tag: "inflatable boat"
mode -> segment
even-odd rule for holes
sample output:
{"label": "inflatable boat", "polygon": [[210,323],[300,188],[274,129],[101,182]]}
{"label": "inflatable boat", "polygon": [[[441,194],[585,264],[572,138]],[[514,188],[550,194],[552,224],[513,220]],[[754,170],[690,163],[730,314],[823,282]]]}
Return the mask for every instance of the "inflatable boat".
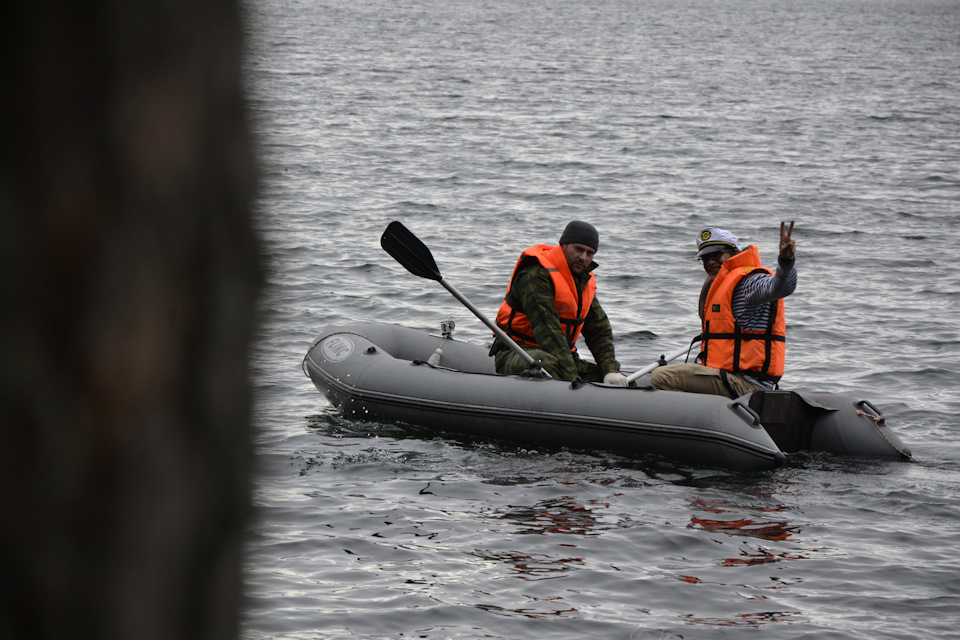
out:
{"label": "inflatable boat", "polygon": [[746,471],[771,470],[783,464],[788,454],[818,452],[899,460],[911,459],[911,452],[890,428],[881,412],[867,400],[845,393],[798,393],[790,391],[759,391],[735,398],[657,390],[643,384],[625,387],[552,379],[530,374],[507,376],[495,374],[493,361],[484,346],[452,338],[452,322],[435,334],[386,323],[359,322],[323,328],[305,356],[302,368],[319,390],[347,419],[405,423],[444,432],[504,440],[544,448],[598,449],[637,455],[654,454],[684,463]]}

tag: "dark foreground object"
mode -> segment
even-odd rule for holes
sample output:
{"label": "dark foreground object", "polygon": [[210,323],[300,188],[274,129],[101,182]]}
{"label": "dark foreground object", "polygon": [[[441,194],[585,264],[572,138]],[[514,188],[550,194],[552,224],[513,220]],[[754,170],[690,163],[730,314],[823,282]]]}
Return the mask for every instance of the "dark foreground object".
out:
{"label": "dark foreground object", "polygon": [[0,22],[4,93],[0,106],[0,293],[3,311],[0,315],[0,557],[0,638],[123,638],[140,639],[231,638],[237,636],[243,535],[247,515],[250,465],[247,357],[259,280],[259,255],[249,220],[256,182],[253,146],[246,122],[241,74],[242,34],[238,4],[229,1],[107,0],[96,3],[38,0],[5,4]]}

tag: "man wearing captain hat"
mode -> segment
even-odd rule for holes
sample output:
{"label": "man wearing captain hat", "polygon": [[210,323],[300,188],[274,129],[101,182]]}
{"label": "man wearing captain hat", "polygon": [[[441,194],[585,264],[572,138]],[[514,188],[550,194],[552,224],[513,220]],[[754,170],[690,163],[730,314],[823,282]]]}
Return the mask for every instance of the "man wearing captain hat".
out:
{"label": "man wearing captain hat", "polygon": [[703,306],[707,293],[723,262],[729,257],[741,252],[741,246],[737,237],[729,231],[713,227],[708,227],[700,232],[697,241],[698,252],[697,257],[708,274],[701,291],[699,302],[699,313],[702,321],[703,317]]}
{"label": "man wearing captain hat", "polygon": [[784,371],[786,335],[783,298],[793,293],[797,283],[795,260],[796,241],[791,238],[794,224],[791,220],[788,230],[781,221],[778,265],[775,272],[761,266],[758,249],[752,245],[742,250],[738,237],[726,230],[714,227],[704,228],[697,237],[697,256],[707,274],[700,296],[699,309],[702,323],[701,352],[696,359],[703,364],[678,364],[659,367],[651,373],[651,383],[658,389],[724,395],[734,398],[755,390],[775,388]]}

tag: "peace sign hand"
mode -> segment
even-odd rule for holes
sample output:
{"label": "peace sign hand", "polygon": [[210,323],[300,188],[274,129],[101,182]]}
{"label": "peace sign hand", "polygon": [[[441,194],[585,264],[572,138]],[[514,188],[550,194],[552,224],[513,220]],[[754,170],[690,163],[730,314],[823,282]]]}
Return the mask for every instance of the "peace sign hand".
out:
{"label": "peace sign hand", "polygon": [[785,222],[781,220],[780,235],[780,241],[779,246],[780,250],[779,257],[786,260],[794,259],[796,248],[796,241],[791,238],[794,227],[794,220],[790,221],[789,229],[785,229]]}

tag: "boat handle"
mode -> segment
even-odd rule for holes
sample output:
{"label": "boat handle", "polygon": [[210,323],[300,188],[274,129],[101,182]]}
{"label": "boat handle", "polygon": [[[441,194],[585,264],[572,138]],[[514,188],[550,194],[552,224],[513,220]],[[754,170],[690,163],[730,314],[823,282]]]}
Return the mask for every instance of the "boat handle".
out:
{"label": "boat handle", "polygon": [[761,422],[760,416],[753,409],[737,400],[728,405],[734,413],[745,413],[748,415],[740,417],[755,427],[760,426]]}
{"label": "boat handle", "polygon": [[[857,414],[865,416],[871,419],[879,426],[885,421],[885,415],[871,403],[867,400],[860,400],[855,405],[857,409]],[[873,416],[862,409],[865,406],[873,412]]]}

